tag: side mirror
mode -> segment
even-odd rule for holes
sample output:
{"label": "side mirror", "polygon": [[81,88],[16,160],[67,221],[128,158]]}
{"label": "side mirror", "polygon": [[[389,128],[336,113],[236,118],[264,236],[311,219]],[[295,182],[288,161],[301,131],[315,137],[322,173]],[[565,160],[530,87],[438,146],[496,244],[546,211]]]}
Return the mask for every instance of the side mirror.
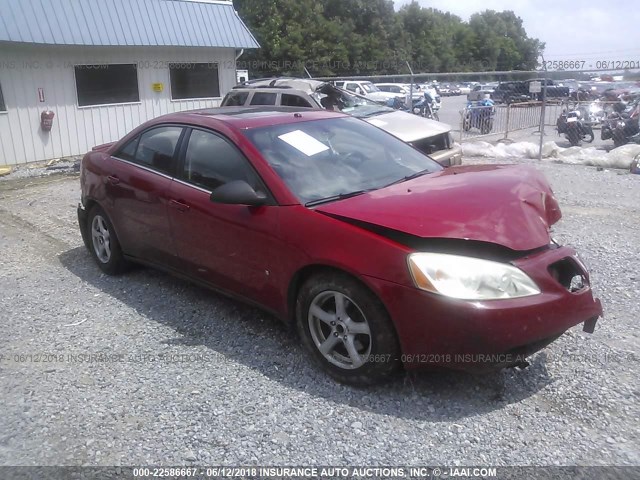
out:
{"label": "side mirror", "polygon": [[257,192],[246,182],[242,180],[237,180],[225,184],[217,188],[211,193],[210,200],[214,203],[237,205],[260,206],[265,204],[267,200],[267,196],[261,192]]}

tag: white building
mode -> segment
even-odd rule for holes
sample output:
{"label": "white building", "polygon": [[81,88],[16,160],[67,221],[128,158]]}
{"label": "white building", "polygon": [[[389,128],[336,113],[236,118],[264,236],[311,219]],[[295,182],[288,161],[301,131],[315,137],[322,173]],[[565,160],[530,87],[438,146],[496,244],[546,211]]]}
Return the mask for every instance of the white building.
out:
{"label": "white building", "polygon": [[[236,58],[247,48],[257,48],[258,44],[235,11],[231,1],[190,0],[0,0],[0,165],[11,165],[83,154],[96,145],[117,140],[141,123],[163,114],[177,111],[218,106],[224,94],[236,84]],[[50,132],[42,122],[42,114],[45,110],[55,114]]]}

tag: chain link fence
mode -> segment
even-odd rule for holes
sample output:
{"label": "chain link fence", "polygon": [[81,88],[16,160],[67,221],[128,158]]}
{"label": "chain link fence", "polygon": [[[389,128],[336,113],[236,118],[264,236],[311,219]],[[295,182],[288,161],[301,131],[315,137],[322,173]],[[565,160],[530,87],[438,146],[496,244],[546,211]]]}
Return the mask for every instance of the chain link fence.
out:
{"label": "chain link fence", "polygon": [[[621,105],[620,98],[605,95],[608,90],[615,90],[618,85],[614,82],[607,83],[575,80],[552,80],[565,77],[558,72],[533,71],[511,71],[505,72],[425,73],[414,74],[371,76],[359,76],[318,79],[338,82],[342,80],[339,86],[347,85],[347,81],[358,83],[364,82],[387,92],[399,91],[402,86],[407,99],[412,98],[416,102],[416,94],[436,89],[439,96],[435,110],[439,121],[450,125],[453,138],[460,144],[477,141],[495,142],[525,142],[538,144],[539,159],[542,157],[543,147],[546,142],[556,142],[559,147],[568,147],[586,142],[602,150],[609,150],[615,146],[608,135],[601,135],[601,127]],[[590,137],[578,140],[572,139],[559,127],[562,122],[572,121],[576,117],[592,130]],[[583,74],[581,78],[589,77],[583,72],[566,72],[566,76]],[[411,113],[412,108],[406,108],[407,113]]]}

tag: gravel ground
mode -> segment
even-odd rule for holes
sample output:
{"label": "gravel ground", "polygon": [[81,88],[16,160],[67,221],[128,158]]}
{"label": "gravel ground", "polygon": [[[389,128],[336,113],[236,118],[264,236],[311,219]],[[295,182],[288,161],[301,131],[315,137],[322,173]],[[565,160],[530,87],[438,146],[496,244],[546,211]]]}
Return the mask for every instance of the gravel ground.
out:
{"label": "gravel ground", "polygon": [[0,465],[165,465],[188,464],[235,465],[640,465],[638,362],[640,274],[640,176],[620,171],[544,163],[538,167],[549,177],[565,214],[554,233],[559,242],[576,246],[591,269],[595,287],[607,312],[593,336],[576,327],[532,359],[529,369],[504,371],[482,376],[446,372],[403,375],[389,385],[360,390],[338,385],[311,366],[296,337],[270,316],[167,275],[141,267],[119,278],[102,275],[82,246],[74,215],[79,193],[78,178],[58,175],[39,178],[12,175],[0,182],[0,284],[3,332],[0,338]]}

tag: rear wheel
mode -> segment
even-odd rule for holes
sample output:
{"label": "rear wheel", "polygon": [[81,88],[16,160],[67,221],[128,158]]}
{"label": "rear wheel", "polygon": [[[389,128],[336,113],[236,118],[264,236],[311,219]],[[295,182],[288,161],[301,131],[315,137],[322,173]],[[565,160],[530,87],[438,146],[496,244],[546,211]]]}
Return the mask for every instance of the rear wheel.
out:
{"label": "rear wheel", "polygon": [[371,385],[383,381],[400,367],[400,350],[394,327],[384,307],[379,300],[371,291],[354,279],[344,274],[329,272],[312,276],[302,286],[298,297],[296,311],[298,329],[304,345],[318,364],[330,375],[339,382],[357,386]]}
{"label": "rear wheel", "polygon": [[96,205],[90,211],[87,221],[90,239],[89,246],[90,251],[95,260],[102,271],[110,275],[116,275],[125,271],[128,267],[128,263],[124,258],[116,233],[110,220],[104,211],[100,206]]}
{"label": "rear wheel", "polygon": [[494,120],[489,117],[486,118],[482,120],[481,129],[480,129],[482,134],[488,134],[492,131],[493,127],[493,121]]}
{"label": "rear wheel", "polygon": [[583,140],[587,142],[587,143],[591,143],[594,141],[595,137],[593,130],[591,126],[588,126],[584,135],[583,136]]}
{"label": "rear wheel", "polygon": [[572,146],[578,146],[580,143],[580,134],[576,128],[570,128],[567,132],[567,138]]}
{"label": "rear wheel", "polygon": [[614,145],[616,148],[626,144],[627,140],[622,132],[617,131],[619,130],[614,130],[612,134],[613,142],[614,140]]}

